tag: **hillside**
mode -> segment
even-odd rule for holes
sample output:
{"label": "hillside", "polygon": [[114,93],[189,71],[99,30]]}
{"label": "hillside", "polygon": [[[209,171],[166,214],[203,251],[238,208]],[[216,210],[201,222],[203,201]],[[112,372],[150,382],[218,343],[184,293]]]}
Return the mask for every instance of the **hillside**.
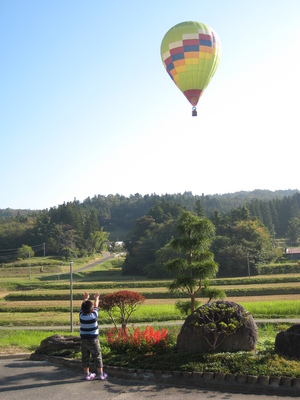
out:
{"label": "hillside", "polygon": [[98,195],[80,202],[75,200],[46,210],[16,210],[8,208],[0,210],[0,250],[20,248],[24,243],[33,246],[39,246],[43,243],[47,243],[47,251],[51,254],[58,254],[60,248],[76,249],[76,255],[81,256],[90,251],[90,235],[97,231],[102,230],[108,233],[110,241],[123,241],[127,239],[130,232],[137,220],[146,215],[154,208],[159,214],[162,207],[164,209],[175,207],[194,212],[198,203],[202,204],[206,217],[211,218],[212,214],[219,213],[225,215],[237,208],[247,207],[251,216],[260,220],[271,232],[276,231],[276,237],[284,237],[287,232],[289,221],[294,217],[299,218],[300,212],[300,190],[279,190],[274,192],[267,190],[257,190],[250,192],[243,191],[234,193],[207,195],[194,195],[190,192],[160,195],[153,194],[144,196],[137,194],[126,197],[118,194],[105,196]]}

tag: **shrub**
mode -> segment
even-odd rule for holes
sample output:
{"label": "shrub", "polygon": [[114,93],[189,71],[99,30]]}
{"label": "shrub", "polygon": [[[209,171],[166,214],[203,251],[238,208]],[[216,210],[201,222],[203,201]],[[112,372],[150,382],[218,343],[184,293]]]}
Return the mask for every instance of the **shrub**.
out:
{"label": "shrub", "polygon": [[115,317],[119,318],[121,322],[122,329],[125,330],[130,317],[133,312],[136,311],[137,307],[145,301],[145,297],[142,295],[136,292],[125,290],[116,292],[112,294],[108,294],[103,297],[99,302],[99,308],[107,312],[115,326],[116,330],[117,328]]}
{"label": "shrub", "polygon": [[216,350],[228,336],[233,334],[242,327],[244,323],[248,320],[249,313],[243,309],[240,316],[240,319],[237,319],[237,306],[227,306],[226,304],[218,303],[209,303],[196,310],[194,314],[196,318],[190,323],[193,325],[194,331],[202,337],[207,343],[211,352],[215,352]]}
{"label": "shrub", "polygon": [[[180,313],[185,315],[189,315],[191,310],[191,301],[184,301],[180,300],[175,303],[175,307]],[[201,304],[202,303],[197,300],[195,300],[195,308],[198,308]]]}

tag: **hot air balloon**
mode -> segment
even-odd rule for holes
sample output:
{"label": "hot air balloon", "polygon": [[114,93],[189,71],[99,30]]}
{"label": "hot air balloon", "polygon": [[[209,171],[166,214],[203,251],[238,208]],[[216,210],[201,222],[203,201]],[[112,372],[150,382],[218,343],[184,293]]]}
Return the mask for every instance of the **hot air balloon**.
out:
{"label": "hot air balloon", "polygon": [[192,115],[197,117],[197,111],[196,106],[201,96],[215,73],[219,63],[221,54],[221,45],[217,34],[207,25],[201,22],[187,21],[178,24],[171,28],[165,35],[161,44],[161,57],[166,70],[171,78],[192,105]]}

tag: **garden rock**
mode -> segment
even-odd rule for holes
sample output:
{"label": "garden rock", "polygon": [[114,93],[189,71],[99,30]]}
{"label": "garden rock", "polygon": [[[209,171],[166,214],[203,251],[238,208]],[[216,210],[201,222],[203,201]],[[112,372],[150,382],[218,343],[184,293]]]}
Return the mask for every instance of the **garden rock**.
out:
{"label": "garden rock", "polygon": [[56,334],[43,340],[38,348],[35,353],[38,354],[53,354],[66,351],[80,351],[81,338],[73,336],[64,336]]}
{"label": "garden rock", "polygon": [[274,351],[279,354],[300,358],[300,324],[295,324],[286,330],[280,332],[276,335]]}
{"label": "garden rock", "polygon": [[[223,300],[209,303],[196,309],[195,312],[188,316],[185,321],[177,338],[177,350],[205,353],[214,351],[220,352],[251,351],[255,349],[258,339],[258,331],[257,326],[252,316],[246,313],[246,310],[240,305],[236,303]],[[234,320],[238,321],[237,328],[230,332],[222,333],[222,323],[229,324]],[[210,328],[207,332],[204,328],[204,321],[209,322],[217,322],[216,334],[212,333]],[[203,314],[205,309],[208,313],[205,319],[198,318]],[[213,349],[211,344],[216,340],[216,336],[219,332],[215,349]],[[216,309],[230,310],[232,311],[215,312]]]}

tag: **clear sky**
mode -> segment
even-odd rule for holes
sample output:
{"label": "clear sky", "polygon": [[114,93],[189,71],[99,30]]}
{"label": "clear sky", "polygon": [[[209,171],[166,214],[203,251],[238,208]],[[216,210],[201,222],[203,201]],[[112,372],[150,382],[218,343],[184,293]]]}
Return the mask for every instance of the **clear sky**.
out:
{"label": "clear sky", "polygon": [[[231,193],[242,190],[266,189],[271,190],[300,189],[299,154],[300,135],[299,108],[300,78],[300,0],[220,0],[208,1],[146,0],[0,0],[0,185],[0,208],[45,209],[76,199],[80,201],[98,194],[170,194],[191,191],[195,194]],[[217,72],[198,103],[198,117],[191,117],[191,105],[167,75],[160,58],[160,44],[165,33],[175,24],[189,20],[199,21],[209,25],[218,33],[222,46],[221,60]]]}

